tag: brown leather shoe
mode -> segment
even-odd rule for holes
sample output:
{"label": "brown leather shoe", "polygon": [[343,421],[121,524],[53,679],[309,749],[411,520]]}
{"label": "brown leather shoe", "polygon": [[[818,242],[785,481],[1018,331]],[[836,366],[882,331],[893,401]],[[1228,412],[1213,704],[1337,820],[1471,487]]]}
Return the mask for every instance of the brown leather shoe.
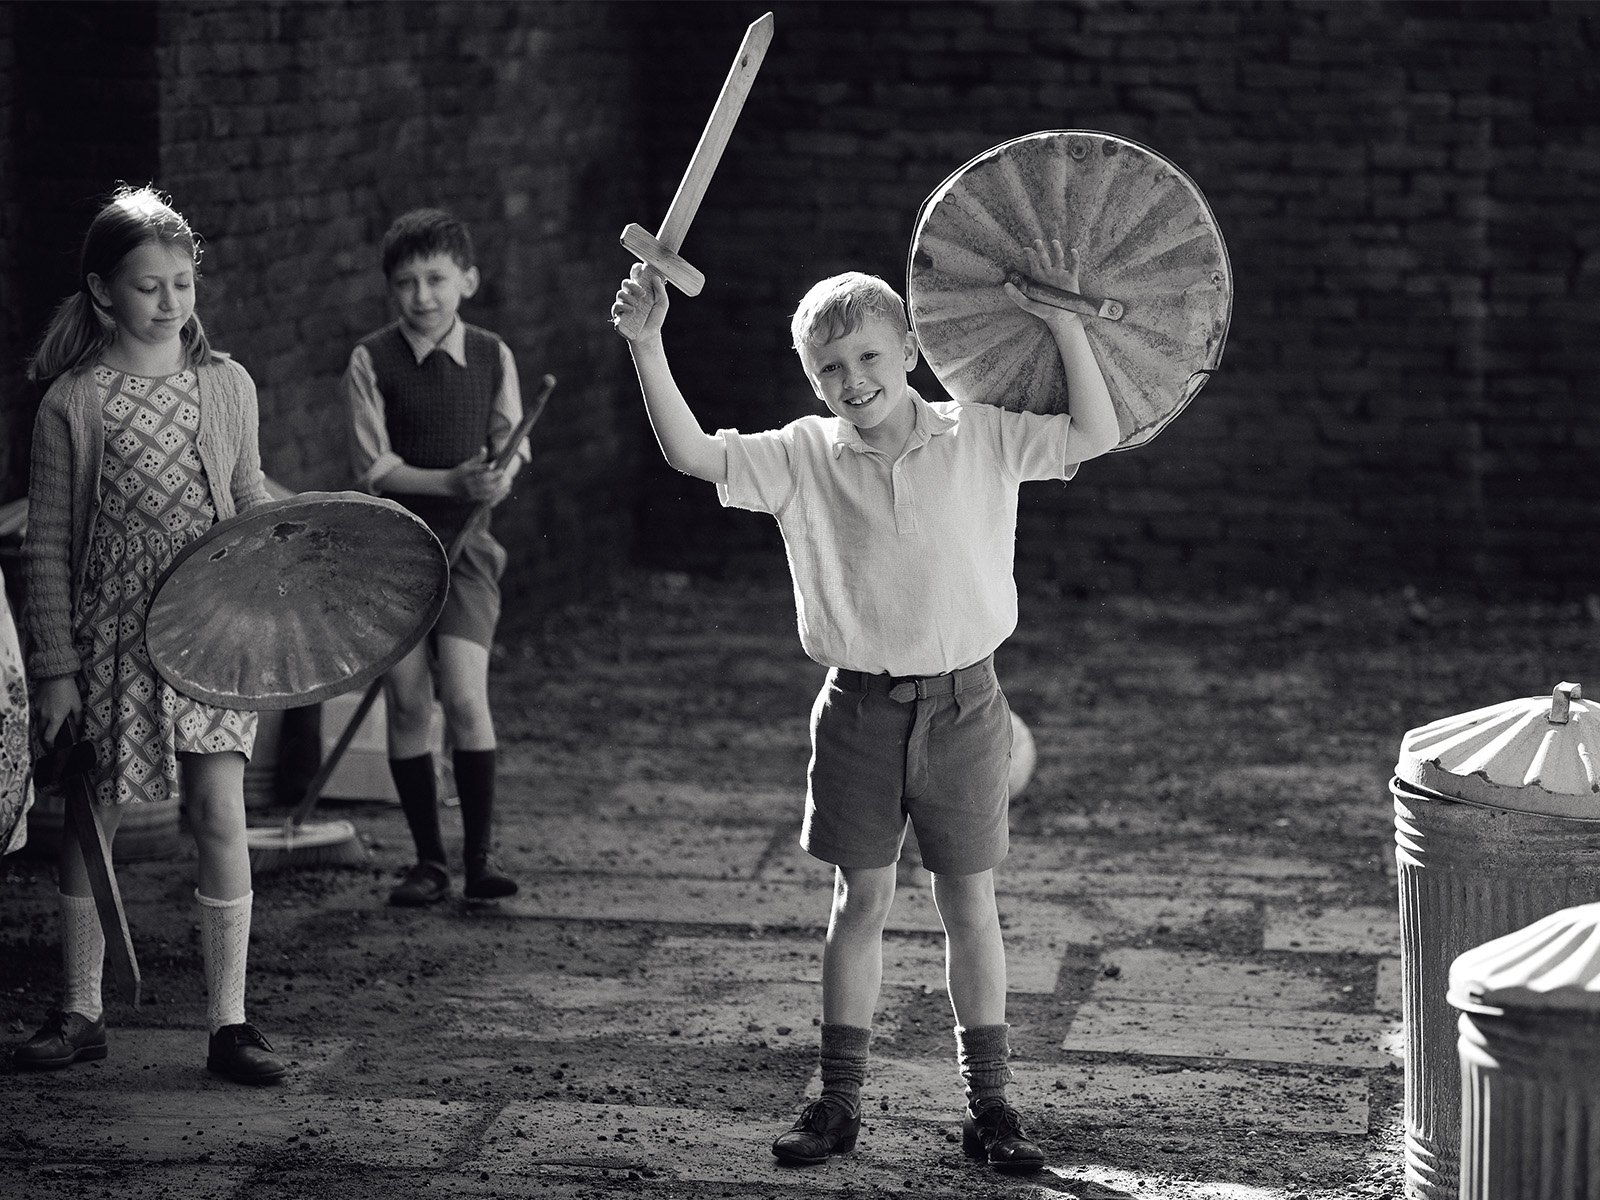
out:
{"label": "brown leather shoe", "polygon": [[780,1162],[792,1165],[815,1165],[823,1162],[832,1154],[849,1152],[855,1148],[860,1128],[860,1116],[836,1096],[825,1095],[805,1106],[793,1127],[775,1140],[771,1150]]}
{"label": "brown leather shoe", "polygon": [[104,1015],[92,1021],[78,1012],[64,1013],[58,1009],[51,1009],[40,1029],[27,1041],[15,1049],[14,1058],[17,1067],[24,1069],[57,1069],[76,1062],[104,1059],[108,1053]]}
{"label": "brown leather shoe", "polygon": [[248,1023],[224,1026],[210,1037],[208,1047],[207,1070],[224,1075],[238,1082],[257,1084],[275,1082],[286,1073],[285,1061],[274,1053],[270,1044],[257,1028]]}
{"label": "brown leather shoe", "polygon": [[991,1098],[978,1101],[970,1107],[963,1124],[962,1148],[969,1157],[989,1162],[996,1170],[1006,1173],[1031,1173],[1042,1169],[1045,1162],[1043,1151],[1023,1133],[1017,1111],[1002,1099]]}
{"label": "brown leather shoe", "polygon": [[507,897],[517,893],[519,885],[502,870],[492,856],[486,854],[468,860],[464,863],[466,880],[463,892],[468,899],[493,899]]}
{"label": "brown leather shoe", "polygon": [[445,898],[450,890],[450,877],[446,868],[441,864],[430,861],[420,861],[409,870],[404,880],[391,891],[388,900],[389,905],[405,907],[420,907],[435,903]]}

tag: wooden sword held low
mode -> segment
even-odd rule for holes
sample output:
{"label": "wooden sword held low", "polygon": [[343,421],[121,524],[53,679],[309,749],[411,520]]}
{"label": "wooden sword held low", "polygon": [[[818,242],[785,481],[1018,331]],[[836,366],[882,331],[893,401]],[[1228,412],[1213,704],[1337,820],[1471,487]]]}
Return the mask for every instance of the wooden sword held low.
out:
{"label": "wooden sword held low", "polygon": [[[704,275],[678,253],[732,132],[772,38],[774,19],[770,11],[749,25],[693,156],[661,225],[654,237],[638,224],[629,224],[621,234],[620,243],[640,260],[689,296],[698,295],[704,286]],[[638,332],[634,325],[642,326],[642,317],[632,321],[622,318],[630,335]]]}
{"label": "wooden sword held low", "polygon": [[96,813],[90,776],[96,765],[96,749],[91,739],[77,740],[70,721],[61,724],[53,749],[39,756],[34,767],[35,783],[40,786],[59,786],[64,796],[64,836],[74,838],[80,849],[106,946],[106,954],[113,976],[135,1008],[140,1002],[141,976],[111,859],[110,843]]}

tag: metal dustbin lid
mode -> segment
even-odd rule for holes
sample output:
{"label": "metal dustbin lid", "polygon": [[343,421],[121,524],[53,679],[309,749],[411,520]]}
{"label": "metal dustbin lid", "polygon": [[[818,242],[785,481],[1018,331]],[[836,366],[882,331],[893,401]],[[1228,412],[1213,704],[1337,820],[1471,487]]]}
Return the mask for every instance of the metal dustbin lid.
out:
{"label": "metal dustbin lid", "polygon": [[1562,682],[1550,696],[1519,699],[1444,718],[1409,731],[1403,738],[1395,772],[1399,779],[1450,797],[1482,805],[1544,815],[1600,820],[1600,780],[1596,764],[1600,757],[1600,706],[1583,699],[1579,684]]}
{"label": "metal dustbin lid", "polygon": [[1450,968],[1448,1001],[1462,1011],[1500,1014],[1503,1009],[1558,1011],[1600,1015],[1600,902],[1559,910],[1526,927],[1494,939],[1459,955]]}

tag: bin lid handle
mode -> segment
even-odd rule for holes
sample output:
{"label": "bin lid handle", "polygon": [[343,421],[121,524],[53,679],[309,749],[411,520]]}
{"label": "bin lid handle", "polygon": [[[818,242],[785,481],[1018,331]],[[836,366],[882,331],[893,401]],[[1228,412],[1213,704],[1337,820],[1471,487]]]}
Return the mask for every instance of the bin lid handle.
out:
{"label": "bin lid handle", "polygon": [[1570,702],[1582,698],[1581,685],[1570,682],[1562,682],[1557,685],[1552,694],[1552,701],[1548,721],[1552,724],[1567,724],[1570,719]]}

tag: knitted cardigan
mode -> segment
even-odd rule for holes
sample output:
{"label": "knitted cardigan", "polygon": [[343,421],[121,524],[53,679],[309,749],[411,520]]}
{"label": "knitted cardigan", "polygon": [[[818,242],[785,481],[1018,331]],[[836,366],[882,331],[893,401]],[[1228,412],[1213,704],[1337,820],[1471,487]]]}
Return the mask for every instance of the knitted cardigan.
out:
{"label": "knitted cardigan", "polygon": [[[36,682],[76,674],[82,666],[73,645],[72,615],[84,581],[90,538],[100,509],[104,431],[100,394],[90,368],[60,375],[48,389],[35,420],[32,444],[28,523],[22,554],[25,589],[24,624],[28,634],[27,667]],[[200,420],[197,448],[219,522],[269,500],[260,464],[257,395],[248,371],[231,359],[220,357],[198,368]]]}

